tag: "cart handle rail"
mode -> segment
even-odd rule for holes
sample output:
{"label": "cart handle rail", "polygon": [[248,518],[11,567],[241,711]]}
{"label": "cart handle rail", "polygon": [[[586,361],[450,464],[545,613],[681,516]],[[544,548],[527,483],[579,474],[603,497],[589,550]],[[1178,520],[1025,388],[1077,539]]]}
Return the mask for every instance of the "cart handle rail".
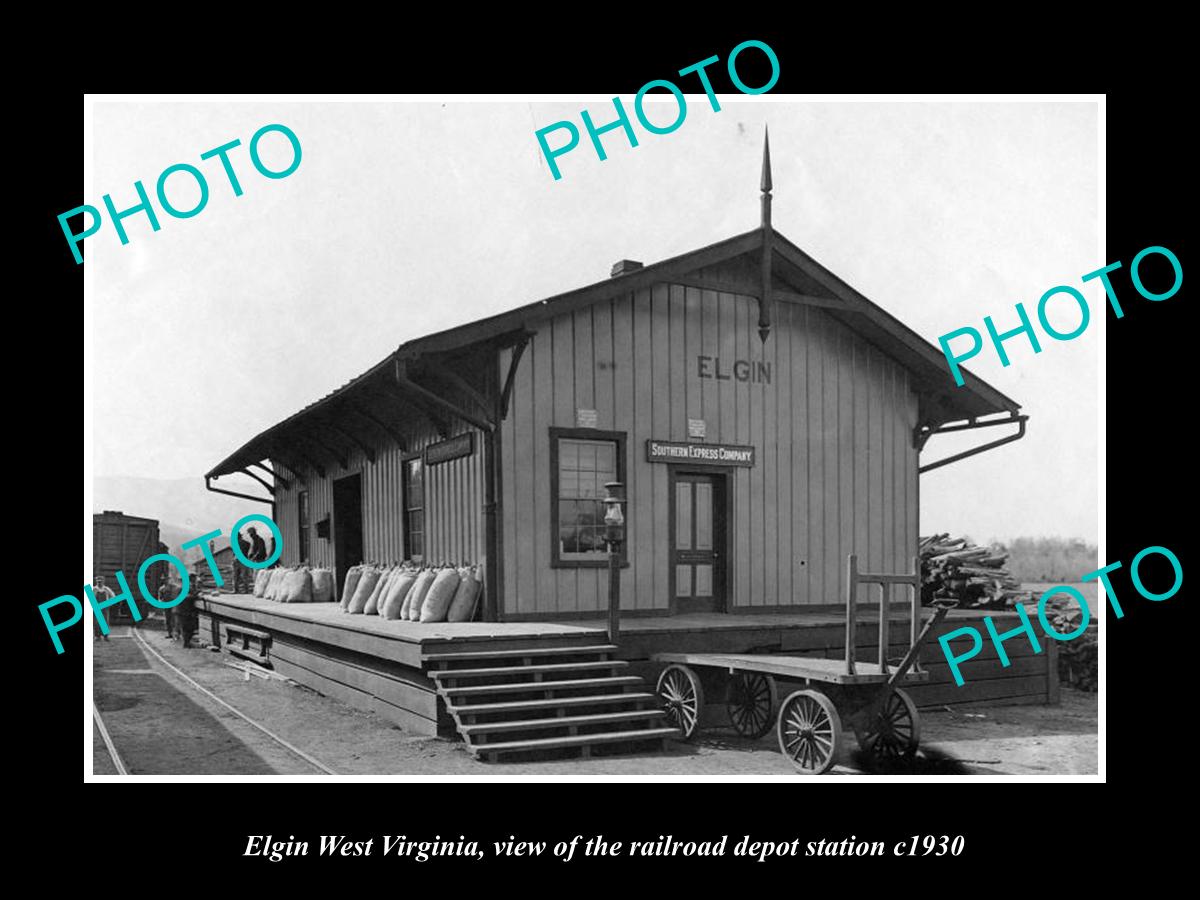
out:
{"label": "cart handle rail", "polygon": [[910,663],[916,671],[921,671],[919,663],[920,611],[920,557],[912,557],[912,574],[872,573],[859,571],[857,554],[849,554],[847,566],[846,629],[845,652],[846,674],[856,675],[857,588],[862,584],[879,584],[881,589],[881,599],[879,613],[879,630],[878,663],[881,674],[888,674],[888,655],[890,624],[890,606],[894,585],[909,585],[912,589],[910,628]]}

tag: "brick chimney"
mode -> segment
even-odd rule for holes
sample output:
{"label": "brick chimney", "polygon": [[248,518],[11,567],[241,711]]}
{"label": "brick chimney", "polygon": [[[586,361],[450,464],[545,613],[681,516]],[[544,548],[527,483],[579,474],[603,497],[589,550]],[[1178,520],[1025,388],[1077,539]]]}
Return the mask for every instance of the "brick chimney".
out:
{"label": "brick chimney", "polygon": [[631,272],[643,268],[643,263],[638,261],[626,259],[622,259],[613,264],[610,275],[614,277],[630,273]]}

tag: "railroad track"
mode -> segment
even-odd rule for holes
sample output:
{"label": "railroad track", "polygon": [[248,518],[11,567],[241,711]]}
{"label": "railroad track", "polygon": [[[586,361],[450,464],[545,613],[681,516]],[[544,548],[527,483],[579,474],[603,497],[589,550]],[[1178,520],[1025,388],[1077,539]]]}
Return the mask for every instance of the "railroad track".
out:
{"label": "railroad track", "polygon": [[[144,654],[148,654],[172,672],[182,681],[195,691],[224,708],[273,741],[323,774],[334,775],[338,773],[314,757],[293,745],[244,713],[197,682],[165,658],[147,642],[138,629],[130,628],[131,635],[135,640]],[[125,775],[128,771],[97,708],[93,702],[93,717],[118,774]]]}

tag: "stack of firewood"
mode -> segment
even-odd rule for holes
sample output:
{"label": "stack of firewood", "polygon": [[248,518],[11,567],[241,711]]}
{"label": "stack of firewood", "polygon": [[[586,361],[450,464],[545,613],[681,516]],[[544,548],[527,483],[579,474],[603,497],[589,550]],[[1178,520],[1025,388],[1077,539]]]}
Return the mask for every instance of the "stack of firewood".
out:
{"label": "stack of firewood", "polygon": [[1004,568],[1008,555],[993,548],[976,546],[961,538],[952,540],[948,532],[921,538],[919,548],[922,573],[922,603],[927,605],[935,598],[952,598],[958,600],[960,607],[992,608],[1009,607],[1029,596]]}
{"label": "stack of firewood", "polygon": [[[1098,630],[1094,620],[1085,632],[1077,638],[1059,643],[1059,675],[1062,683],[1084,691],[1094,692],[1098,691]],[[1053,629],[1061,634],[1071,634],[1076,632],[1082,622],[1083,613],[1076,601],[1061,594],[1048,599],[1045,608],[1046,617]],[[1033,615],[1034,607],[1030,606],[1026,608]]]}

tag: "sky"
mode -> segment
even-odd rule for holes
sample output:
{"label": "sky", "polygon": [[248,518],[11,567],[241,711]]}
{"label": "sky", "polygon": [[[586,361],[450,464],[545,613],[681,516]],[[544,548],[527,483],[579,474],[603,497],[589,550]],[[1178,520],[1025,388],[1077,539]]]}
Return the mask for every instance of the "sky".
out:
{"label": "sky", "polygon": [[[158,206],[159,232],[139,213],[124,220],[130,243],[122,246],[110,221],[84,243],[89,285],[94,476],[197,477],[253,436],[373,366],[404,341],[604,279],[613,261],[627,257],[652,264],[757,226],[762,134],[770,126],[775,229],[928,340],[991,316],[1002,330],[1017,326],[1017,301],[1035,318],[1038,299],[1054,285],[1072,285],[1089,299],[1093,323],[1078,339],[1062,343],[1043,336],[1037,356],[1022,337],[1005,343],[1012,361],[1005,369],[988,347],[966,367],[1018,402],[1031,418],[1025,439],[921,476],[921,528],[987,539],[1053,535],[1097,541],[1097,377],[1104,289],[1080,277],[1100,267],[1097,111],[1095,102],[820,103],[779,96],[722,96],[716,113],[703,94],[689,97],[684,124],[667,136],[638,129],[636,149],[617,130],[604,136],[608,159],[600,162],[587,141],[557,160],[564,176],[553,180],[534,135],[537,129],[590,111],[597,125],[613,118],[611,99],[592,97],[553,102],[95,102],[92,119],[92,206],[108,193],[119,211],[136,204],[135,180],[152,195],[160,172],[179,162],[202,170],[211,190],[207,207],[189,219],[170,218]],[[247,156],[250,137],[273,122],[292,128],[302,147],[301,165],[285,179],[261,177]],[[922,463],[999,436],[989,431],[931,439]],[[236,198],[217,161],[199,155],[236,138],[242,143],[229,154],[244,193]],[[264,165],[282,170],[292,158],[286,139],[274,132],[259,144]],[[199,190],[185,173],[167,182],[170,201],[181,210],[194,206]],[[1050,308],[1050,323],[1069,332],[1080,314],[1066,302]],[[673,101],[646,106],[651,121],[668,123],[676,113]]]}

